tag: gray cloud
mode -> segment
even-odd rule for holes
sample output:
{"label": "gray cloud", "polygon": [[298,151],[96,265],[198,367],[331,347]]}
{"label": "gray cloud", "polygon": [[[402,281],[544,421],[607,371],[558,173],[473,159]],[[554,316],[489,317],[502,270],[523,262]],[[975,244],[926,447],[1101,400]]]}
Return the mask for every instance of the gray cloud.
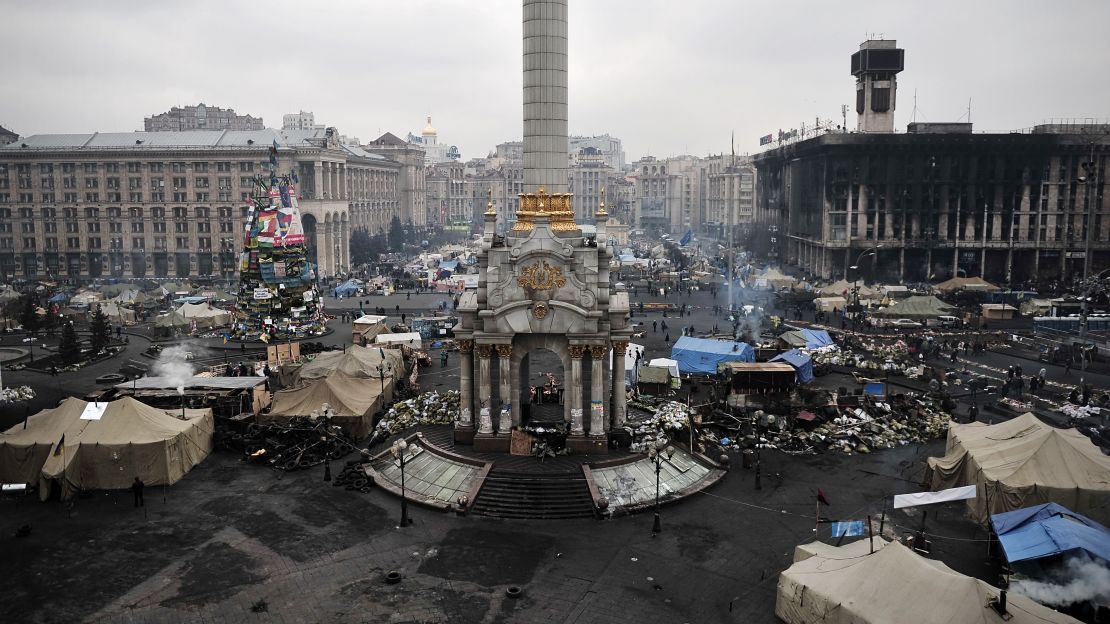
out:
{"label": "gray cloud", "polygon": [[[1110,15],[1110,3],[1068,0],[1049,3],[1026,0],[831,3],[685,0],[572,0],[570,10],[570,127],[575,134],[608,132],[624,139],[629,157],[727,151],[734,130],[739,152],[756,150],[758,136],[822,119],[840,119],[840,104],[852,104],[853,88],[847,60],[869,32],[896,39],[906,50],[906,68],[899,80],[898,126],[910,121],[917,91],[918,120],[947,121],[966,115],[969,98],[977,130],[1009,131],[1052,117],[1109,117],[1110,89],[1097,73],[1110,48],[1100,31]],[[399,134],[420,129],[429,112],[442,140],[459,145],[465,157],[482,156],[498,142],[521,137],[520,8],[519,0],[339,0],[325,3],[198,0],[186,3],[103,0],[99,2],[9,2],[4,5],[5,36],[0,40],[6,75],[0,86],[0,123],[22,134],[140,129],[144,116],[200,101],[263,117],[270,126],[279,126],[282,113],[311,109],[320,121],[368,141],[386,130]]]}

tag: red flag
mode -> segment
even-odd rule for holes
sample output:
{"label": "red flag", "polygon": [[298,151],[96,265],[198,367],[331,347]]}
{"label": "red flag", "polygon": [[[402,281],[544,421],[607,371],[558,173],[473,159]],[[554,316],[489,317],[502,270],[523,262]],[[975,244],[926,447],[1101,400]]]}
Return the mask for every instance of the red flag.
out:
{"label": "red flag", "polygon": [[825,496],[823,490],[819,489],[817,495],[817,500],[818,502],[827,506],[831,505]]}

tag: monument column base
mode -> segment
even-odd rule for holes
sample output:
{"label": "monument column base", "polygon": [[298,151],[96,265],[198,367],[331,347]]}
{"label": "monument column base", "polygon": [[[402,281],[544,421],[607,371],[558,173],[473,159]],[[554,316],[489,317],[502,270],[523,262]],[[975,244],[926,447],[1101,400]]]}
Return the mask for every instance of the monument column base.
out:
{"label": "monument column base", "polygon": [[603,455],[608,453],[607,436],[599,436],[573,435],[567,437],[566,445],[570,452],[577,454]]}
{"label": "monument column base", "polygon": [[493,433],[491,434],[477,433],[472,436],[473,451],[483,453],[509,453],[511,448],[511,436],[508,434]]}
{"label": "monument column base", "polygon": [[457,426],[454,430],[454,444],[472,445],[476,434],[476,431],[473,425],[463,425],[461,426]]}

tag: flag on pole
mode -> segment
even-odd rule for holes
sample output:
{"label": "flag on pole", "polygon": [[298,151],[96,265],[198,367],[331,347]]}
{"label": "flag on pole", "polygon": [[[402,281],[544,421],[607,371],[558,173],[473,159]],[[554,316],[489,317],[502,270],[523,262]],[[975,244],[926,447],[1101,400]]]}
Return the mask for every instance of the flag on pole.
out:
{"label": "flag on pole", "polygon": [[772,143],[774,139],[774,134],[769,134],[760,138],[759,142],[760,146],[766,145]]}
{"label": "flag on pole", "polygon": [[823,490],[819,489],[817,495],[817,501],[821,504],[828,506],[832,505],[831,504],[824,495]]}
{"label": "flag on pole", "polygon": [[65,435],[63,433],[58,443],[57,444],[53,454],[54,456],[58,456],[64,452],[64,439]]}
{"label": "flag on pole", "polygon": [[680,241],[680,246],[685,246],[691,242],[692,238],[692,230],[688,229]]}

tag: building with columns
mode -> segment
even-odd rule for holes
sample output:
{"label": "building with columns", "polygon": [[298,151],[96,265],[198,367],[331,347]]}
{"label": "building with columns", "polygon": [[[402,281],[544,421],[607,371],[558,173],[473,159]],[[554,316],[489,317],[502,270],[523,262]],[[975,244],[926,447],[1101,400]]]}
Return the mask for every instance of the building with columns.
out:
{"label": "building with columns", "polygon": [[756,171],[748,156],[740,157],[732,155],[722,155],[707,159],[708,163],[705,206],[702,222],[702,231],[718,239],[727,238],[730,231],[735,235],[750,229],[753,221],[755,205],[755,185]]}
{"label": "building with columns", "polygon": [[142,277],[160,278],[206,276],[234,280],[245,217],[245,201],[255,177],[267,171],[270,146],[278,144],[278,172],[295,172],[299,178],[300,206],[310,250],[322,274],[331,275],[349,268],[349,237],[354,228],[375,229],[387,225],[400,208],[398,177],[402,165],[382,156],[341,144],[334,129],[295,131],[264,130],[250,131],[129,132],[68,135],[35,135],[0,148],[0,272],[4,277],[87,279]]}
{"label": "building with columns", "polygon": [[428,224],[442,226],[450,225],[459,226],[471,226],[474,222],[474,198],[464,174],[464,165],[455,161],[429,166],[426,171],[426,204],[428,216]]}
{"label": "building with columns", "polygon": [[401,168],[399,176],[400,209],[399,214],[403,223],[419,226],[428,226],[426,171],[424,150],[420,147],[407,142],[388,132],[363,147],[365,151],[383,156],[400,164]]}

